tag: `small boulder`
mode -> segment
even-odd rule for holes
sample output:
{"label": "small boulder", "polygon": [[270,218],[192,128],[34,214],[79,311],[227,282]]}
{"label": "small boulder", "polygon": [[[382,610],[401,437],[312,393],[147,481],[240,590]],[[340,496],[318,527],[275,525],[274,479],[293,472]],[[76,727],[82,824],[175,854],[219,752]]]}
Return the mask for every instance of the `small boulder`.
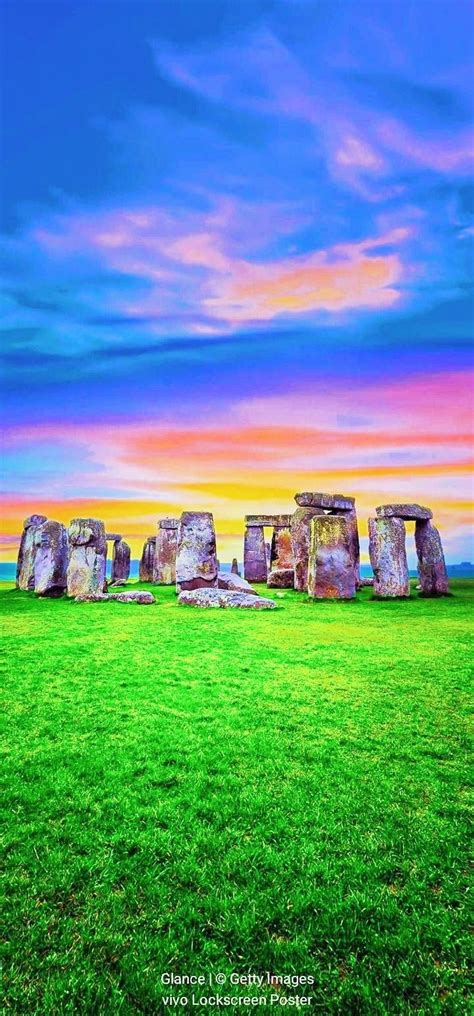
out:
{"label": "small boulder", "polygon": [[238,591],[224,590],[216,588],[198,588],[198,589],[182,591],[178,597],[178,605],[206,608],[239,608],[263,610],[268,609],[274,609],[276,605],[273,600]]}
{"label": "small boulder", "polygon": [[254,595],[258,595],[257,593],[247,580],[234,573],[230,573],[218,572],[218,587],[222,589],[234,591],[246,592]]}
{"label": "small boulder", "polygon": [[294,570],[290,568],[279,568],[270,570],[268,575],[267,584],[268,588],[289,588],[293,589],[294,585]]}
{"label": "small boulder", "polygon": [[123,603],[152,604],[156,602],[155,597],[151,592],[147,591],[131,591],[116,593],[109,593],[107,599]]}

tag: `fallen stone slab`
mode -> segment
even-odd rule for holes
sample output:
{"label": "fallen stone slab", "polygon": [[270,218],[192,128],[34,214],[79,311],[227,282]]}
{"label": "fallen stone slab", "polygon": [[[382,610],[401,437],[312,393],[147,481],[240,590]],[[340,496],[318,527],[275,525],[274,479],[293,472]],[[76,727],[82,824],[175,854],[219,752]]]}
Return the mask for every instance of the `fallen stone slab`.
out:
{"label": "fallen stone slab", "polygon": [[248,593],[254,595],[259,595],[248,581],[235,573],[218,572],[218,588],[226,590],[242,592]]}
{"label": "fallen stone slab", "polygon": [[304,492],[295,495],[295,500],[298,505],[302,507],[317,507],[325,509],[336,509],[340,511],[353,511],[355,503],[355,498],[346,496],[341,494],[332,494],[317,492]]}
{"label": "fallen stone slab", "polygon": [[376,507],[376,514],[380,517],[393,517],[411,521],[424,520],[428,520],[432,519],[433,515],[432,511],[428,508],[417,504],[387,504]]}
{"label": "fallen stone slab", "polygon": [[103,602],[114,601],[125,603],[151,604],[156,602],[154,595],[150,592],[146,591],[129,591],[120,593],[92,593],[76,596],[74,602],[79,603]]}
{"label": "fallen stone slab", "polygon": [[213,588],[201,588],[193,590],[184,590],[178,597],[178,605],[191,606],[203,608],[238,608],[264,610],[269,609],[275,609],[276,605],[274,601],[266,598],[238,591],[225,590]]}
{"label": "fallen stone slab", "polygon": [[369,577],[365,578],[361,578],[359,581],[359,587],[362,588],[369,587],[373,587],[374,583],[374,578],[370,578]]}
{"label": "fallen stone slab", "polygon": [[271,570],[268,575],[267,582],[267,586],[270,588],[294,588],[294,569],[290,568],[277,568]]}
{"label": "fallen stone slab", "polygon": [[155,596],[150,591],[125,591],[127,592],[113,593],[106,594],[108,599],[123,603],[151,604],[156,602]]}

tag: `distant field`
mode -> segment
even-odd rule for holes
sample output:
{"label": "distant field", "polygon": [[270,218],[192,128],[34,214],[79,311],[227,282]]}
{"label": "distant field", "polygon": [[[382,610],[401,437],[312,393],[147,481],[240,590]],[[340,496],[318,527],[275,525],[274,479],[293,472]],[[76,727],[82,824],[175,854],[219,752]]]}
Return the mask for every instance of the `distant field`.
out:
{"label": "distant field", "polygon": [[[6,874],[5,1012],[36,1014],[159,1014],[177,1010],[163,1003],[162,971],[313,975],[312,1006],[298,1011],[330,1014],[467,1013],[468,696],[474,580],[454,581],[449,599],[373,602],[367,589],[352,603],[309,603],[304,595],[285,591],[278,612],[201,611],[178,607],[172,589],[156,588],[156,606],[41,601],[3,585],[0,600],[6,673],[3,682],[7,720],[3,774]],[[246,992],[271,996],[271,988]],[[210,1012],[204,1007],[177,1011]]]}

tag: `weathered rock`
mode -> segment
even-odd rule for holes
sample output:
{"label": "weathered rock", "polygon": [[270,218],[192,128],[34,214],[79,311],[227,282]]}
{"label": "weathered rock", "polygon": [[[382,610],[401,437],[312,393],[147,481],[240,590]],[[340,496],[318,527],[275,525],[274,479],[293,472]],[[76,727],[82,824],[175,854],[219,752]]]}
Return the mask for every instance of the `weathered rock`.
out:
{"label": "weathered rock", "polygon": [[349,535],[351,556],[353,561],[356,589],[360,587],[360,546],[357,515],[356,510],[347,511],[333,510],[328,513],[331,515],[343,515],[347,522]]}
{"label": "weathered rock", "polygon": [[167,529],[178,530],[179,526],[179,519],[170,517],[166,517],[161,519],[158,526],[162,529]]}
{"label": "weathered rock", "polygon": [[107,589],[103,588],[105,593],[109,588],[112,589],[116,588],[125,587],[127,586],[127,581],[125,580],[119,580],[108,583],[107,584]]}
{"label": "weathered rock", "polygon": [[246,528],[244,540],[244,575],[246,580],[250,582],[266,582],[267,578],[267,562],[263,526],[252,526]]}
{"label": "weathered rock", "polygon": [[125,603],[151,604],[156,602],[155,596],[151,593],[152,592],[139,590],[135,591],[131,590],[126,592],[116,593],[110,593],[106,595],[109,600]]}
{"label": "weathered rock", "polygon": [[142,554],[139,566],[139,579],[143,582],[153,582],[154,567],[154,563],[156,548],[156,537],[153,536],[148,537],[143,546]]}
{"label": "weathered rock", "polygon": [[23,531],[21,538],[17,562],[16,579],[16,584],[18,588],[25,591],[34,589],[34,570],[37,547],[35,543],[35,534],[39,526],[47,521],[47,517],[39,514],[34,514],[25,519]]}
{"label": "weathered rock", "polygon": [[271,542],[269,541],[265,541],[265,558],[267,566],[267,570],[271,569],[270,568],[271,558]]}
{"label": "weathered rock", "polygon": [[405,541],[406,532],[404,523],[401,519],[392,517],[378,517],[369,519],[369,553],[370,561],[374,575],[374,595],[381,598],[409,597],[410,591]]}
{"label": "weathered rock", "polygon": [[239,570],[237,558],[234,557],[232,560],[231,571],[231,573],[240,576],[240,572]]}
{"label": "weathered rock", "polygon": [[176,582],[176,562],[178,538],[178,531],[179,521],[174,519],[161,519],[159,525],[154,563],[153,581],[158,584],[167,585],[174,585]]}
{"label": "weathered rock", "polygon": [[114,541],[111,574],[111,583],[115,583],[118,581],[125,581],[129,578],[130,572],[130,559],[131,553],[130,546],[122,539]]}
{"label": "weathered rock", "polygon": [[429,597],[444,596],[449,595],[449,583],[439,530],[428,521],[418,520],[415,527],[415,541],[418,559],[418,571],[420,582],[420,591],[422,596]]}
{"label": "weathered rock", "polygon": [[34,564],[34,588],[37,595],[47,597],[58,597],[63,595],[67,587],[68,537],[66,527],[61,523],[49,520],[36,527],[34,537],[36,550]]}
{"label": "weathered rock", "polygon": [[362,577],[364,578],[360,578],[359,583],[360,588],[371,587],[373,587],[374,583],[374,578],[366,577]]}
{"label": "weathered rock", "polygon": [[151,592],[145,591],[129,591],[121,593],[91,593],[79,595],[75,597],[75,603],[105,602],[114,601],[124,603],[151,604],[155,602],[155,598]]}
{"label": "weathered rock", "polygon": [[206,512],[188,512],[182,514],[179,526],[176,565],[176,577],[177,591],[194,589],[217,586],[217,563],[215,530],[212,513]]}
{"label": "weathered rock", "polygon": [[323,509],[317,507],[311,508],[298,508],[292,516],[291,531],[292,552],[294,565],[294,589],[301,591],[307,591],[308,583],[308,568],[310,533],[310,525],[313,518],[317,515],[324,514]]}
{"label": "weathered rock", "polygon": [[329,516],[318,515],[311,522],[311,529],[308,571],[308,594],[315,599],[350,599],[354,597],[356,589],[354,565],[351,547],[351,533],[350,524],[344,516]]}
{"label": "weathered rock", "polygon": [[270,588],[294,588],[294,568],[275,568],[269,572],[267,580],[267,586]]}
{"label": "weathered rock", "polygon": [[290,527],[275,527],[272,536],[270,570],[273,571],[285,569],[294,569],[293,558],[291,532]]}
{"label": "weathered rock", "polygon": [[395,517],[410,521],[425,520],[429,520],[433,517],[433,513],[429,508],[415,504],[388,504],[376,507],[376,513],[378,517]]}
{"label": "weathered rock", "polygon": [[193,590],[184,590],[178,597],[179,605],[207,608],[238,608],[262,610],[275,608],[276,604],[273,600],[237,591],[225,590],[213,588],[202,588]]}
{"label": "weathered rock", "polygon": [[248,581],[236,574],[231,572],[218,572],[218,588],[223,589],[245,592],[255,595],[258,595]]}
{"label": "weathered rock", "polygon": [[67,592],[69,596],[74,596],[98,593],[102,594],[105,578],[107,543],[105,537],[105,531],[103,522],[90,518],[86,519],[78,518],[71,521],[68,532],[69,548],[69,558],[67,572]]}
{"label": "weathered rock", "polygon": [[340,511],[353,511],[356,499],[340,494],[332,494],[316,492],[304,492],[295,495],[295,500],[298,505],[302,507],[318,507],[324,509],[336,509]]}
{"label": "weathered rock", "polygon": [[247,527],[258,527],[262,526],[273,527],[286,527],[290,526],[292,516],[289,514],[261,514],[257,515],[245,515],[245,523]]}

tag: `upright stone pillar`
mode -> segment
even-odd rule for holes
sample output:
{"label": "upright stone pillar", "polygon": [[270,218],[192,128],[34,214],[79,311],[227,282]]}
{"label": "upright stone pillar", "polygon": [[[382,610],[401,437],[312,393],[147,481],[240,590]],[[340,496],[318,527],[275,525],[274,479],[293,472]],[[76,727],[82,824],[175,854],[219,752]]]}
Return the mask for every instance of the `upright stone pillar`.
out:
{"label": "upright stone pillar", "polygon": [[292,548],[291,531],[288,526],[274,526],[271,545],[270,565],[270,569],[267,580],[267,585],[271,588],[293,588],[294,584],[294,569]]}
{"label": "upright stone pillar", "polygon": [[36,550],[34,564],[34,589],[37,596],[52,597],[58,597],[63,595],[67,587],[68,537],[66,528],[63,524],[50,520],[35,528],[35,542]]}
{"label": "upright stone pillar", "polygon": [[425,597],[432,597],[449,595],[449,583],[440,535],[436,527],[429,521],[417,521],[415,527],[415,541],[418,560],[418,571],[421,590],[421,595]]}
{"label": "upright stone pillar", "polygon": [[111,583],[125,581],[129,578],[130,572],[130,563],[131,553],[130,546],[122,539],[113,542],[113,553],[111,567]]}
{"label": "upright stone pillar", "polygon": [[310,527],[312,519],[316,516],[325,514],[322,508],[301,507],[296,510],[292,517],[291,530],[292,553],[294,564],[294,588],[299,591],[307,591],[308,587],[308,570],[310,535]]}
{"label": "upright stone pillar", "polygon": [[153,581],[158,584],[167,585],[174,585],[176,582],[176,564],[179,520],[171,518],[160,519],[156,546],[156,550],[154,562],[154,568]]}
{"label": "upright stone pillar", "polygon": [[16,584],[18,588],[25,591],[34,589],[34,571],[35,559],[37,548],[35,541],[35,535],[38,527],[47,521],[47,517],[39,514],[34,514],[25,519],[19,550],[17,562],[16,580]]}
{"label": "upright stone pillar", "polygon": [[177,542],[176,573],[176,579],[177,591],[209,587],[217,587],[218,579],[218,573],[214,522],[212,513],[206,512],[184,512],[180,519]]}
{"label": "upright stone pillar", "polygon": [[374,577],[374,595],[383,598],[410,597],[410,592],[405,540],[406,535],[404,522],[400,518],[390,517],[379,517],[369,519],[369,555]]}
{"label": "upright stone pillar", "polygon": [[240,576],[240,571],[239,571],[237,558],[234,557],[232,560],[231,571],[231,573]]}
{"label": "upright stone pillar", "polygon": [[67,572],[67,592],[69,596],[73,596],[94,594],[103,592],[105,579],[107,546],[104,523],[95,519],[78,518],[71,521],[68,532],[69,548],[69,558]]}
{"label": "upright stone pillar", "polygon": [[247,526],[245,531],[244,544],[244,577],[249,583],[267,581],[267,567],[266,550],[263,526]]}
{"label": "upright stone pillar", "polygon": [[351,548],[351,532],[350,525],[344,516],[316,515],[309,524],[311,529],[308,568],[308,594],[315,599],[350,599],[354,597],[356,589],[353,559]]}
{"label": "upright stone pillar", "polygon": [[142,554],[139,566],[139,580],[142,582],[153,582],[154,567],[154,563],[156,547],[156,536],[152,536],[147,538],[143,546]]}

